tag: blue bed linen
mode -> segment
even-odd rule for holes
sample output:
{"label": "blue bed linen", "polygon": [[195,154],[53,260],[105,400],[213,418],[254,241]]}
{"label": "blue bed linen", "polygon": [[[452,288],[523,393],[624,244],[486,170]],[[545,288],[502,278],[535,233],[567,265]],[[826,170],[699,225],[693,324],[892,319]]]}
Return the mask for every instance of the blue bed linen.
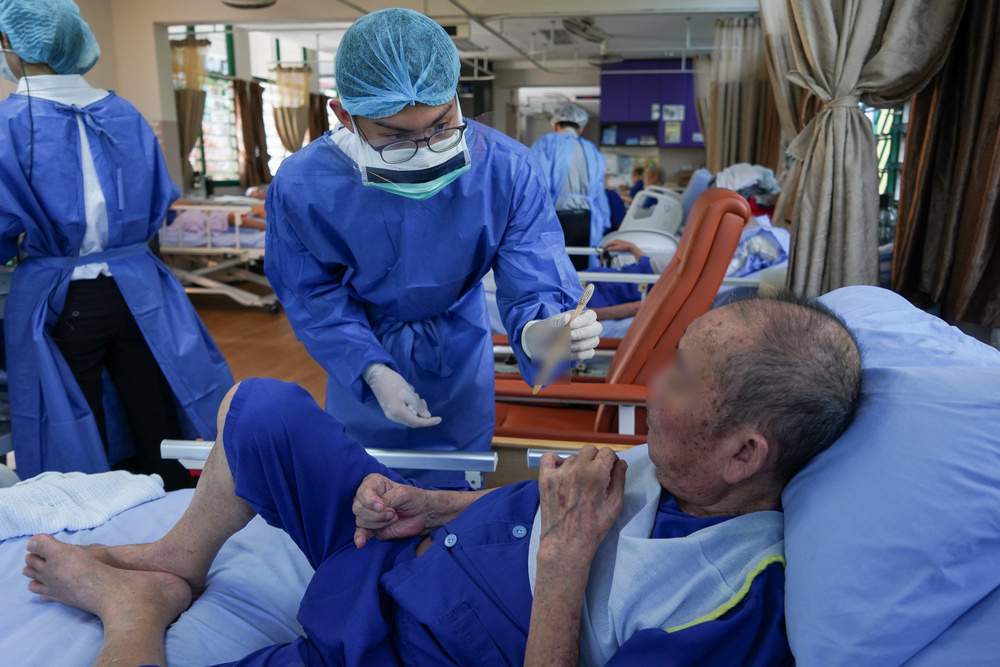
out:
{"label": "blue bed linen", "polygon": [[[300,600],[313,573],[304,556],[284,533],[256,518],[224,546],[210,573],[207,590],[166,634],[168,663],[182,667],[233,661],[260,647],[293,640],[302,630],[295,618]],[[44,603],[26,589],[27,579],[21,575],[27,537],[0,542],[0,663],[7,665],[59,665],[63,667],[90,666],[100,650],[103,629],[96,616],[56,603]],[[157,539],[174,524],[188,504],[193,490],[182,490],[128,511],[99,527],[74,533],[56,533],[58,539],[77,544],[101,543],[112,544],[144,542]]]}
{"label": "blue bed linen", "polygon": [[913,664],[996,664],[998,652],[1000,556],[1000,353],[910,305],[898,295],[873,287],[849,287],[834,292],[819,299],[840,314],[858,335],[865,370],[863,398],[856,420],[846,433],[791,482],[783,494],[786,523],[788,637],[798,665],[897,666],[916,656]]}
{"label": "blue bed linen", "polygon": [[[161,230],[160,243],[163,248],[175,247],[194,248],[202,248],[208,245],[204,234],[167,227]],[[256,230],[244,229],[239,234],[241,248],[264,249],[266,230]],[[213,247],[226,248],[235,248],[237,235],[234,227],[230,226],[226,232],[212,234],[211,241]]]}

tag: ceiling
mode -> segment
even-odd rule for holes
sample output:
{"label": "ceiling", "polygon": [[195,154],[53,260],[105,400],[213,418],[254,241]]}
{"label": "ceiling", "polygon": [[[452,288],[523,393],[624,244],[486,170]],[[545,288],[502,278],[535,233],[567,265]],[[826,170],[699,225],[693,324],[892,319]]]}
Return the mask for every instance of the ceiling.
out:
{"label": "ceiling", "polygon": [[[638,14],[604,15],[594,17],[594,26],[608,37],[607,50],[629,59],[661,59],[707,52],[712,49],[715,20],[734,14],[704,13],[647,13]],[[483,21],[537,61],[555,69],[585,62],[588,58],[597,55],[601,45],[571,34],[564,29],[561,19],[529,17],[507,17],[502,19],[492,19]],[[350,22],[308,23],[288,21],[241,23],[236,25],[250,30],[265,32],[329,54],[335,53]],[[513,64],[529,62],[524,55],[476,22],[464,17],[438,18],[443,25],[467,26],[468,38],[457,40],[463,58],[487,57],[489,61]]]}

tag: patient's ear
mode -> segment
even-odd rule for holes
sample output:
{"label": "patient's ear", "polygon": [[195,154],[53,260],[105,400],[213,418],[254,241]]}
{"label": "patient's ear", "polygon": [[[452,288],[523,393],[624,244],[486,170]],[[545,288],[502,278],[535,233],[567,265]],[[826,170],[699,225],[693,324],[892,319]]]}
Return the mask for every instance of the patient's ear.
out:
{"label": "patient's ear", "polygon": [[731,454],[726,466],[723,476],[726,482],[731,485],[735,485],[755,475],[770,464],[774,454],[769,439],[758,431],[738,429],[730,438],[726,438],[726,444]]}

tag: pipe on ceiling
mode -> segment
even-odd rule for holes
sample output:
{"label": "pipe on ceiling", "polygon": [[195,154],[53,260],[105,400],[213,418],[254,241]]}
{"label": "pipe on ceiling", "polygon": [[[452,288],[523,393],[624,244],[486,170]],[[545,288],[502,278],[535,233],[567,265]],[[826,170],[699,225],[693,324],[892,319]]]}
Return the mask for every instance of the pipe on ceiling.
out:
{"label": "pipe on ceiling", "polygon": [[[505,36],[487,24],[481,19],[473,14],[457,0],[450,0],[448,1],[465,14],[468,19],[474,22],[497,38],[501,40],[513,49],[519,54],[541,70],[548,73],[555,73],[542,63],[538,62],[535,58]],[[337,0],[346,4],[346,0]]]}
{"label": "pipe on ceiling", "polygon": [[357,11],[363,15],[369,14],[369,11],[352,2],[348,0],[336,0],[341,4]]}

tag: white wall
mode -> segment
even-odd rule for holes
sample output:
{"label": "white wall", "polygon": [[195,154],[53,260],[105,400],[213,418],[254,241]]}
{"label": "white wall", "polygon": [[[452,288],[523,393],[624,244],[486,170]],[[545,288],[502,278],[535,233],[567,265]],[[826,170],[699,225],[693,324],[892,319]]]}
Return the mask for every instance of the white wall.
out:
{"label": "white wall", "polygon": [[[117,89],[118,85],[117,74],[117,62],[115,44],[112,27],[110,0],[76,0],[84,18],[88,23],[97,40],[101,47],[101,57],[95,66],[85,77],[91,85],[99,88],[110,89]],[[16,90],[15,84],[0,79],[0,100]]]}

